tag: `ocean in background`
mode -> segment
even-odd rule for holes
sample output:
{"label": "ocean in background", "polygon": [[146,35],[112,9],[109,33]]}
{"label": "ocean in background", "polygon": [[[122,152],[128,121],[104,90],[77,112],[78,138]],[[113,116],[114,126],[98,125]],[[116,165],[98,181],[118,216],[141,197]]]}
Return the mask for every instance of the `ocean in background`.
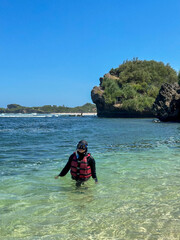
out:
{"label": "ocean in background", "polygon": [[[9,116],[0,114],[0,239],[5,240],[18,239],[34,240],[38,239],[49,240],[59,239],[74,240],[89,239],[146,240],[180,240],[180,123],[163,123],[155,122],[151,119],[109,119],[90,116],[79,117],[51,115],[13,115]],[[74,152],[77,144],[82,138],[89,142],[89,151],[95,159],[99,184],[95,184],[93,180],[89,180],[84,186],[77,189],[68,172],[65,177],[55,180],[54,176],[58,174],[66,163],[70,154]]]}

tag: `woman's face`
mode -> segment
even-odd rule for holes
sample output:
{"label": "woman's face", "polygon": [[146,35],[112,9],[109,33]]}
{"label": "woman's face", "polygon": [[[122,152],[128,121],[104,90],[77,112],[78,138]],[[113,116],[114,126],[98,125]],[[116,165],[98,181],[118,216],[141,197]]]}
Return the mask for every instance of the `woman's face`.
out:
{"label": "woman's face", "polygon": [[77,149],[78,152],[83,153],[87,150],[80,149]]}

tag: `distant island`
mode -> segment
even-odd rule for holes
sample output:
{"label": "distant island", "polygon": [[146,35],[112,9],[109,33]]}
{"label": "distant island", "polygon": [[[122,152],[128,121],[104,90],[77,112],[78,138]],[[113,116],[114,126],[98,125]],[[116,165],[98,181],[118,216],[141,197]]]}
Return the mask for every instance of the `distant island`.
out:
{"label": "distant island", "polygon": [[[149,61],[144,60],[140,60],[137,58],[132,59],[134,60],[129,61],[125,61],[117,68],[113,68],[106,74],[100,78],[100,85],[93,88],[91,92],[92,101],[96,104],[97,110],[97,116],[102,117],[153,117],[156,115],[153,109],[153,105],[156,99],[163,84],[178,84],[178,80],[180,83],[180,72],[179,74],[168,64],[165,65],[163,62],[157,62],[153,60]],[[156,111],[159,108],[154,108]]]}
{"label": "distant island", "polygon": [[59,106],[53,105],[45,105],[41,107],[27,107],[16,104],[11,104],[7,105],[7,108],[0,108],[0,113],[25,113],[23,114],[32,113],[44,114],[51,113],[90,113],[96,113],[96,106],[95,104],[87,103],[82,106],[72,107]]}

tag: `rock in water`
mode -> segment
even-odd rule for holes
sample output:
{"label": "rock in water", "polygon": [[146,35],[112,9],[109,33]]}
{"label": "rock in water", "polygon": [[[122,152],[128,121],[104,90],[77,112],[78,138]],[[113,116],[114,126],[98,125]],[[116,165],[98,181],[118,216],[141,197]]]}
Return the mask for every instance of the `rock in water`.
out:
{"label": "rock in water", "polygon": [[170,84],[167,83],[163,84],[155,101],[153,105],[153,109],[154,115],[162,121],[180,121],[180,87],[177,83],[173,84]]}

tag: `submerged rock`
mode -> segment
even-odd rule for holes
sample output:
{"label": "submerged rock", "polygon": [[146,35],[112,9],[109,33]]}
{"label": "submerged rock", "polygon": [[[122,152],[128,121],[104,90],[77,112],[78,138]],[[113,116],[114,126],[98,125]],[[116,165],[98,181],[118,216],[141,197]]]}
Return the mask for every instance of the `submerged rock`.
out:
{"label": "submerged rock", "polygon": [[162,121],[180,121],[180,87],[177,83],[171,84],[166,83],[162,85],[158,95],[153,105],[153,109],[154,115]]}

